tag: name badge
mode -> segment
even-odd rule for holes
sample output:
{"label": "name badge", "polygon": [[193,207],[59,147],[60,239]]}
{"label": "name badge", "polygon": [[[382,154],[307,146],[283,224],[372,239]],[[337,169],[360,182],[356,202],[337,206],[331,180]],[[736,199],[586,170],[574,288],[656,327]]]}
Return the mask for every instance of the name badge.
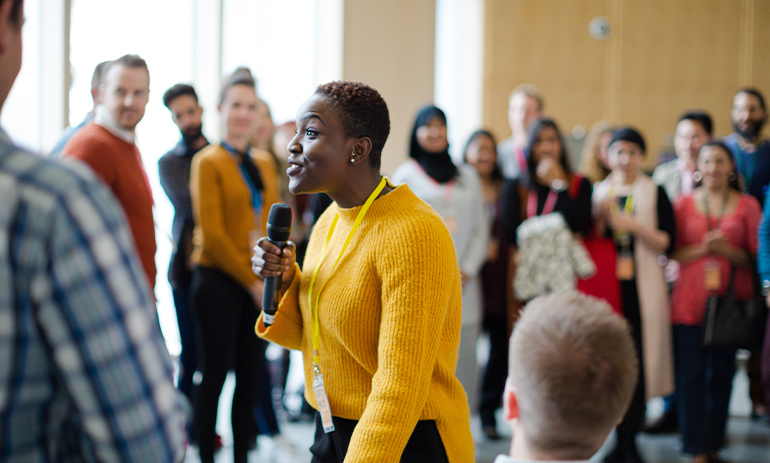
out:
{"label": "name badge", "polygon": [[616,275],[619,280],[633,280],[635,273],[634,262],[632,254],[629,252],[623,252],[618,255],[616,265]]}
{"label": "name badge", "polygon": [[323,378],[320,371],[316,366],[315,374],[312,385],[322,422],[323,428],[325,433],[329,433],[335,430],[333,423],[331,411],[324,385]]}
{"label": "name badge", "polygon": [[717,261],[713,259],[709,259],[706,265],[704,273],[705,281],[705,286],[707,290],[712,291],[716,291],[720,289],[721,285],[721,274],[719,265]]}

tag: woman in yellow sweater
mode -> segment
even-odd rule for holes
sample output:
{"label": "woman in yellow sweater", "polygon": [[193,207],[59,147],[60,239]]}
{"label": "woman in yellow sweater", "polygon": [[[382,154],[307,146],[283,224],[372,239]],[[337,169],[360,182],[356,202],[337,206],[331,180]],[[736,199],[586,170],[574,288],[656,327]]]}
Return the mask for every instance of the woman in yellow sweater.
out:
{"label": "woman in yellow sweater", "polygon": [[236,71],[223,87],[219,105],[223,130],[221,143],[209,145],[194,156],[191,168],[191,195],[195,223],[193,260],[198,266],[194,272],[191,289],[195,310],[199,321],[204,359],[204,372],[195,407],[195,413],[201,461],[214,463],[215,429],[218,401],[228,369],[235,365],[236,385],[232,406],[232,415],[235,463],[243,463],[247,461],[260,362],[264,361],[264,352],[251,327],[255,324],[262,297],[262,282],[251,272],[251,249],[259,237],[265,235],[266,211],[276,202],[280,201],[274,162],[268,153],[249,148],[249,137],[256,115],[257,99],[254,82],[250,74]]}
{"label": "woman in yellow sweater", "polygon": [[260,240],[253,259],[255,273],[262,277],[282,275],[282,297],[274,323],[266,328],[261,316],[255,329],[260,336],[303,353],[307,389],[306,398],[318,412],[312,462],[471,462],[474,458],[467,400],[455,373],[461,324],[461,291],[459,271],[451,238],[440,217],[404,185],[396,187],[380,175],[380,158],[390,127],[387,105],[377,91],[359,82],[334,82],[319,86],[314,95],[301,106],[295,119],[299,130],[289,145],[290,190],[295,194],[325,192],[335,200],[313,228],[302,272],[295,263],[293,244],[282,252],[266,240]]}

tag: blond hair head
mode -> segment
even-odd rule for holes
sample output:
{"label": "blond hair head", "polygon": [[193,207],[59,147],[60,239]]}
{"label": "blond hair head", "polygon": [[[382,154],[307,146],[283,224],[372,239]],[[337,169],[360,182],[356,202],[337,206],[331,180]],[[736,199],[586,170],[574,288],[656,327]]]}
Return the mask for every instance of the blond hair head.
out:
{"label": "blond hair head", "polygon": [[581,156],[581,165],[580,172],[592,183],[604,180],[609,175],[610,171],[601,164],[598,158],[601,138],[606,134],[611,134],[615,128],[607,121],[604,120],[594,123],[590,130],[586,140],[584,144]]}
{"label": "blond hair head", "polygon": [[627,322],[615,314],[606,302],[574,292],[541,296],[528,303],[517,323],[510,342],[509,387],[515,392],[519,413],[519,423],[528,445],[533,450],[559,460],[587,460],[601,447],[609,433],[625,413],[631,401],[637,380],[637,357]]}
{"label": "blond hair head", "polygon": [[543,111],[544,105],[544,101],[542,96],[539,92],[536,86],[527,83],[523,83],[518,85],[510,92],[508,102],[517,94],[522,94],[532,98],[536,100],[538,104],[538,111]]}

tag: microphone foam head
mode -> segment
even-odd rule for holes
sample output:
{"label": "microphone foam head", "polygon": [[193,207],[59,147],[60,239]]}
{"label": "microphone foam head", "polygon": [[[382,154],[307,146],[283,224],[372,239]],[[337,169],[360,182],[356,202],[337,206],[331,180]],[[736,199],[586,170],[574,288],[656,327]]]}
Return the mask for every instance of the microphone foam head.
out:
{"label": "microphone foam head", "polygon": [[268,239],[279,242],[288,241],[290,236],[292,221],[292,212],[291,207],[283,203],[277,203],[272,205],[268,216],[267,229]]}

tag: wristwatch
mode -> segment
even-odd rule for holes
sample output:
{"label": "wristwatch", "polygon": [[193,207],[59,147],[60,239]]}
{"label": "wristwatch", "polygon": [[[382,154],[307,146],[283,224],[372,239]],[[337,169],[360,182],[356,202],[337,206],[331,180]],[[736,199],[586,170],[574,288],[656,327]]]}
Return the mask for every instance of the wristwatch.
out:
{"label": "wristwatch", "polygon": [[566,190],[567,186],[566,182],[560,179],[556,179],[552,181],[552,183],[551,188],[556,191],[559,192]]}

